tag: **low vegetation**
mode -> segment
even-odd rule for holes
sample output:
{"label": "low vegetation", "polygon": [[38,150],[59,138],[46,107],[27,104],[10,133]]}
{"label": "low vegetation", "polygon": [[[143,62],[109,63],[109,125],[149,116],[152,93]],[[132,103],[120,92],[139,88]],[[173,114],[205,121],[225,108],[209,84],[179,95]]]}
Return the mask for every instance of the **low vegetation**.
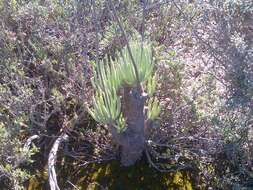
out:
{"label": "low vegetation", "polygon": [[[125,176],[130,179],[136,178],[136,188],[149,189],[166,189],[240,189],[245,190],[253,188],[253,22],[253,4],[251,0],[207,0],[203,1],[197,0],[130,0],[100,0],[90,1],[68,0],[1,0],[0,5],[0,170],[0,189],[40,189],[33,182],[42,175],[46,185],[41,189],[120,189],[116,181]],[[182,179],[182,183],[172,186],[174,179]],[[129,189],[133,189],[134,184],[131,180],[122,184],[129,183]],[[157,176],[152,186],[149,175]],[[69,176],[63,170],[72,172]],[[87,179],[84,185],[82,179]],[[117,172],[122,169],[123,174]]]}

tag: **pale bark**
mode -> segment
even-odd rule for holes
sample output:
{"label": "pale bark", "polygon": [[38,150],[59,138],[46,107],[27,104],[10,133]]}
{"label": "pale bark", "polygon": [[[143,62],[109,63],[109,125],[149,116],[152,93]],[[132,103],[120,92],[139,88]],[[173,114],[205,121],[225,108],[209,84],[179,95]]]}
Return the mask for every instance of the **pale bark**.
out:
{"label": "pale bark", "polygon": [[62,142],[68,138],[68,135],[64,133],[58,137],[54,143],[51,150],[49,154],[48,163],[48,173],[50,188],[52,190],[60,190],[59,186],[58,186],[56,173],[55,169],[55,165],[57,157],[57,154],[59,146],[61,143]]}

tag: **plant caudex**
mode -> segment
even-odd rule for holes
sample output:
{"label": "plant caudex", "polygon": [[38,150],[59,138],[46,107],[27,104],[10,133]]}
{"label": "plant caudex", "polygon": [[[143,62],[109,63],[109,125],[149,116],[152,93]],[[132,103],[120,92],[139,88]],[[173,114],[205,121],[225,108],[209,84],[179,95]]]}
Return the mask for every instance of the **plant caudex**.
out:
{"label": "plant caudex", "polygon": [[[131,61],[131,58],[127,48],[124,48],[120,58],[114,61],[105,59],[98,64],[94,67],[94,76],[92,82],[94,88],[96,92],[93,98],[93,108],[88,111],[94,119],[98,122],[105,124],[109,124],[115,127],[118,132],[123,132],[126,128],[126,121],[122,114],[121,105],[121,99],[119,95],[119,89],[126,86],[131,87],[135,87],[137,84],[137,80],[135,74],[134,67]],[[156,76],[151,76],[153,75],[154,65],[152,61],[152,54],[151,47],[144,43],[142,48],[139,43],[135,42],[131,42],[130,45],[131,51],[138,70],[139,79],[141,84],[145,84],[147,92],[150,97],[154,95],[156,86]],[[160,110],[159,104],[156,98],[151,98],[148,103],[148,114],[147,112],[148,119],[154,120],[159,114]]]}

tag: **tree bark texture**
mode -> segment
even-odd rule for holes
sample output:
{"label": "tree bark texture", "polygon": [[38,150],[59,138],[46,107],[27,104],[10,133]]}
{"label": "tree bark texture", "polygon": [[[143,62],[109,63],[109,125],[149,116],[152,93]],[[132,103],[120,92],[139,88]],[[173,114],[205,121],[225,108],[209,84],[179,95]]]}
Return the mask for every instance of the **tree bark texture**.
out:
{"label": "tree bark texture", "polygon": [[126,120],[126,129],[123,133],[119,133],[113,128],[112,135],[116,142],[120,147],[121,161],[122,165],[127,166],[132,165],[141,158],[143,151],[145,147],[145,140],[144,125],[145,121],[144,106],[146,98],[139,89],[126,87],[124,89],[122,100],[122,109],[123,115]]}

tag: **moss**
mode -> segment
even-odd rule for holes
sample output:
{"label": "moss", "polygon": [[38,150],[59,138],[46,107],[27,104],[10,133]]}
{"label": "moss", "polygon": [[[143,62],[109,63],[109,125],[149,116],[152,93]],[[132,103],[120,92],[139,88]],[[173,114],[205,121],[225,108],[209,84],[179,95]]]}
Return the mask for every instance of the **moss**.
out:
{"label": "moss", "polygon": [[27,190],[42,190],[49,189],[48,186],[47,179],[48,181],[48,169],[47,165],[45,166],[40,169],[36,169],[36,175],[34,175],[29,179],[27,187]]}
{"label": "moss", "polygon": [[189,175],[185,172],[177,172],[173,174],[171,173],[162,173],[158,172],[152,168],[151,169],[145,161],[141,161],[137,163],[133,166],[127,167],[122,167],[118,161],[113,161],[109,163],[97,164],[90,165],[90,169],[94,171],[85,176],[80,178],[76,184],[80,189],[95,189],[93,190],[99,189],[99,185],[106,187],[111,190],[139,190],[143,189],[147,190],[148,189],[157,190],[166,189],[171,190],[175,189],[184,190],[192,190],[191,181]]}
{"label": "moss", "polygon": [[[121,166],[118,161],[112,161],[107,163],[95,164],[91,164],[86,167],[80,168],[77,172],[73,172],[76,168],[69,168],[67,169],[64,165],[64,169],[58,167],[58,181],[61,188],[69,189],[69,190],[73,188],[66,183],[67,179],[77,187],[83,190],[89,189],[90,190],[96,190],[101,189],[101,186],[105,187],[111,190],[166,190],[193,190],[192,184],[188,172],[165,173],[161,173],[150,167],[144,160],[138,162],[134,166],[126,167]],[[37,182],[35,178],[31,179],[29,185],[28,190],[36,189],[40,190],[46,188],[47,179],[43,173],[40,177],[38,174]],[[76,174],[71,175],[72,172]]]}

